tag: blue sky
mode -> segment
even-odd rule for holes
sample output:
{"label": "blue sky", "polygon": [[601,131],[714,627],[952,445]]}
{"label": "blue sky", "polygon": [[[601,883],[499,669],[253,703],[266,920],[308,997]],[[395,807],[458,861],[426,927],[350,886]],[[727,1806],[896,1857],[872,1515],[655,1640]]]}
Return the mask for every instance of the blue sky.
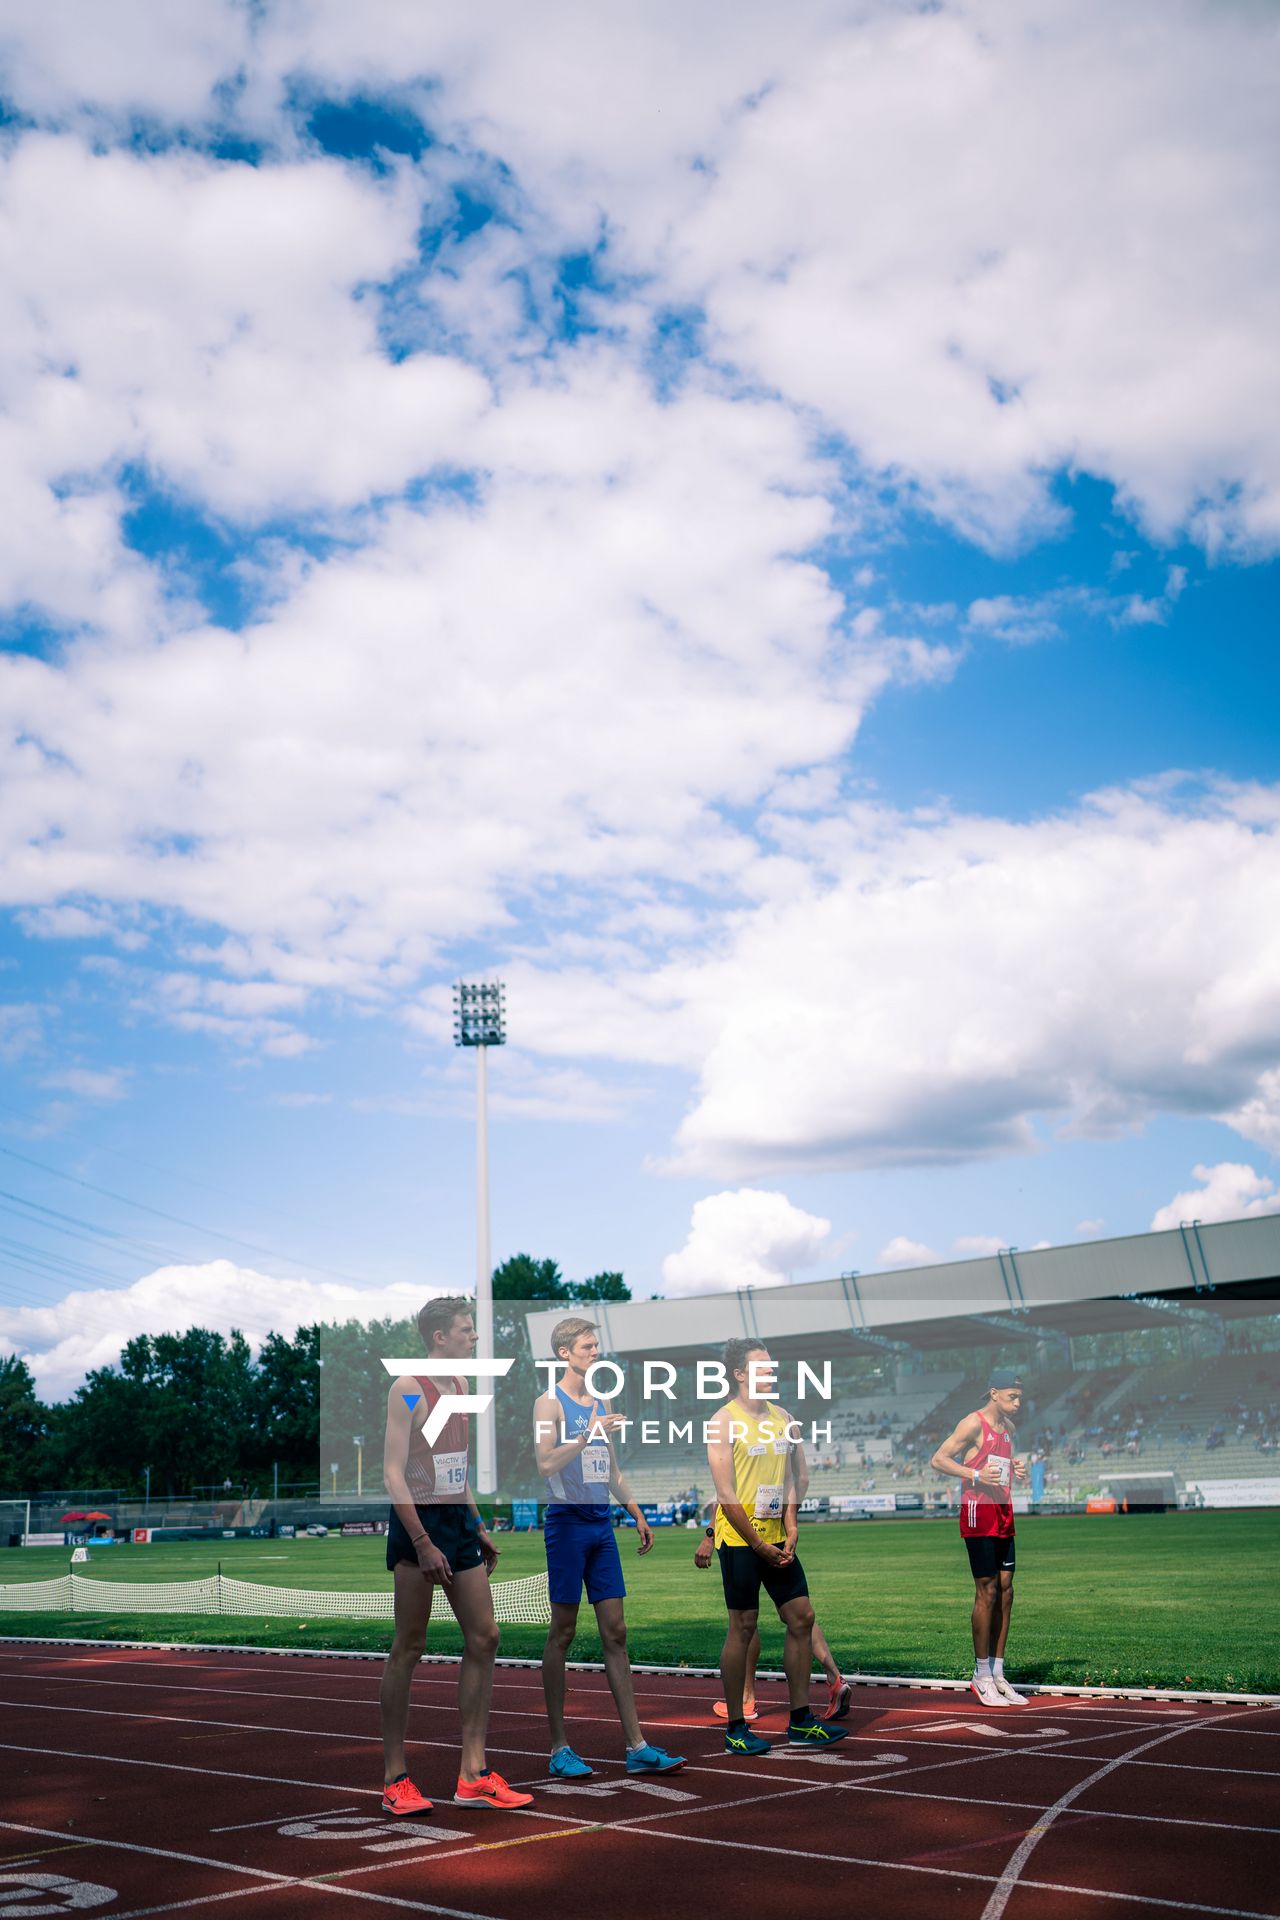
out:
{"label": "blue sky", "polygon": [[768,8],[747,7],[732,49],[698,7],[667,19],[444,22],[385,6],[356,35],[345,9],[223,6],[143,46],[128,10],[90,9],[76,37],[28,21],[3,42],[0,208],[14,259],[0,367],[9,419],[0,704],[6,744],[0,892],[0,1349],[26,1352],[48,1392],[63,1392],[134,1330],[202,1321],[251,1331],[464,1282],[473,1269],[471,1064],[449,1045],[449,982],[497,970],[508,982],[511,1044],[493,1063],[494,1252],[551,1254],[573,1275],[621,1267],[637,1293],[762,1284],[1280,1206],[1276,654],[1280,479],[1272,343],[1278,273],[1268,178],[1268,41],[1252,17],[1181,6],[1157,44],[1101,6],[1046,9],[1037,32],[990,9],[818,8],[782,36]]}

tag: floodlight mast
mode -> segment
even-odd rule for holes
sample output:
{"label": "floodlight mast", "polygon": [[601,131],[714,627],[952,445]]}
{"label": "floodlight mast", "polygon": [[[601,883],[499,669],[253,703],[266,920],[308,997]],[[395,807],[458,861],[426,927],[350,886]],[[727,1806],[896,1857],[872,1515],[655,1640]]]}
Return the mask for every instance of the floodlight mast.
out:
{"label": "floodlight mast", "polygon": [[[487,1048],[505,1044],[505,989],[500,982],[457,983],[454,989],[455,1045],[475,1049],[477,1066],[476,1137],[477,1169],[477,1232],[476,1325],[480,1357],[494,1358],[493,1300],[490,1237],[487,1121]],[[496,1492],[496,1426],[493,1402],[478,1416],[476,1492],[488,1496]]]}

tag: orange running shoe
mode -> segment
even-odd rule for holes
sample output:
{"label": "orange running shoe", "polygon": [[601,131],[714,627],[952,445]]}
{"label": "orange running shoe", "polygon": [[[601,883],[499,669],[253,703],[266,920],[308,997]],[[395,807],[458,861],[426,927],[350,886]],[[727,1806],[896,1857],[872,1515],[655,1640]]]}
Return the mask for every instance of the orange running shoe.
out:
{"label": "orange running shoe", "polygon": [[[713,1703],[713,1712],[719,1718],[727,1721],[728,1717],[727,1704],[722,1700],[718,1700]],[[744,1702],[744,1718],[748,1721],[754,1721],[759,1717],[757,1708],[753,1705],[748,1708]]]}
{"label": "orange running shoe", "polygon": [[433,1803],[422,1795],[406,1774],[384,1787],[381,1810],[396,1817],[429,1814],[433,1811]]}
{"label": "orange running shoe", "polygon": [[465,1782],[460,1776],[454,1798],[455,1802],[468,1805],[485,1805],[497,1809],[514,1809],[530,1805],[534,1799],[532,1794],[513,1789],[501,1775],[489,1767],[474,1783]]}
{"label": "orange running shoe", "polygon": [[838,1677],[836,1682],[828,1681],[828,1704],[821,1717],[827,1720],[844,1718],[848,1714],[851,1702],[852,1689],[849,1683]]}

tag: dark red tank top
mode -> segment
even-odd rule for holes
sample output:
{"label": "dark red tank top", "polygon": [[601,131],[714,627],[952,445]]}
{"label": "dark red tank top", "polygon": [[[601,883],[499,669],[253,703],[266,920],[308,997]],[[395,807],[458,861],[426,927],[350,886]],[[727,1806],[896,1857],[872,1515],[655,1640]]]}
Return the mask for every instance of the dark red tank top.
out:
{"label": "dark red tank top", "polygon": [[1013,1447],[1012,1435],[1005,1429],[996,1429],[980,1414],[981,1430],[977,1451],[963,1463],[967,1470],[980,1470],[992,1458],[1008,1461],[1008,1480],[1003,1488],[966,1483],[961,1490],[960,1531],[966,1537],[1004,1536],[1013,1531],[1012,1492],[1012,1469]]}
{"label": "dark red tank top", "polygon": [[457,1378],[440,1380],[419,1377],[415,1380],[423,1399],[412,1411],[412,1426],[405,1468],[406,1483],[415,1504],[424,1506],[456,1503],[467,1500],[469,1422],[466,1413],[453,1412],[434,1441],[429,1445],[421,1428],[443,1392],[466,1393],[466,1384]]}

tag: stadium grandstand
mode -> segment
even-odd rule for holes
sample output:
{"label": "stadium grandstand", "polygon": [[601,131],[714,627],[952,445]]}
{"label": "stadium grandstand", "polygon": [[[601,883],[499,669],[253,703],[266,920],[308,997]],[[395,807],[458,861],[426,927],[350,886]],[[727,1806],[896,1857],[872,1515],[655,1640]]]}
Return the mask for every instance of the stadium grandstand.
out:
{"label": "stadium grandstand", "polygon": [[[1141,1505],[1280,1505],[1280,1217],[1266,1216],[1063,1247],[1045,1247],[923,1268],[682,1300],[600,1304],[591,1308],[605,1351],[626,1377],[614,1404],[636,1419],[623,1453],[628,1477],[641,1501],[675,1507],[677,1517],[705,1509],[710,1494],[704,1446],[674,1440],[646,1446],[639,1439],[639,1419],[659,1417],[663,1436],[714,1411],[695,1397],[697,1363],[715,1359],[730,1337],[760,1338],[780,1367],[779,1401],[803,1421],[831,1429],[807,1445],[811,1468],[810,1501],[829,1513],[946,1511],[956,1489],[930,1468],[931,1454],[963,1415],[982,1401],[991,1366],[1015,1364],[1026,1382],[1018,1442],[1036,1468],[1029,1500],[1042,1509],[1074,1505],[1107,1491]],[[795,1365],[832,1368],[832,1399],[794,1401]],[[639,1398],[646,1359],[675,1365],[674,1397]],[[534,1356],[545,1357],[559,1309],[526,1315]]]}

